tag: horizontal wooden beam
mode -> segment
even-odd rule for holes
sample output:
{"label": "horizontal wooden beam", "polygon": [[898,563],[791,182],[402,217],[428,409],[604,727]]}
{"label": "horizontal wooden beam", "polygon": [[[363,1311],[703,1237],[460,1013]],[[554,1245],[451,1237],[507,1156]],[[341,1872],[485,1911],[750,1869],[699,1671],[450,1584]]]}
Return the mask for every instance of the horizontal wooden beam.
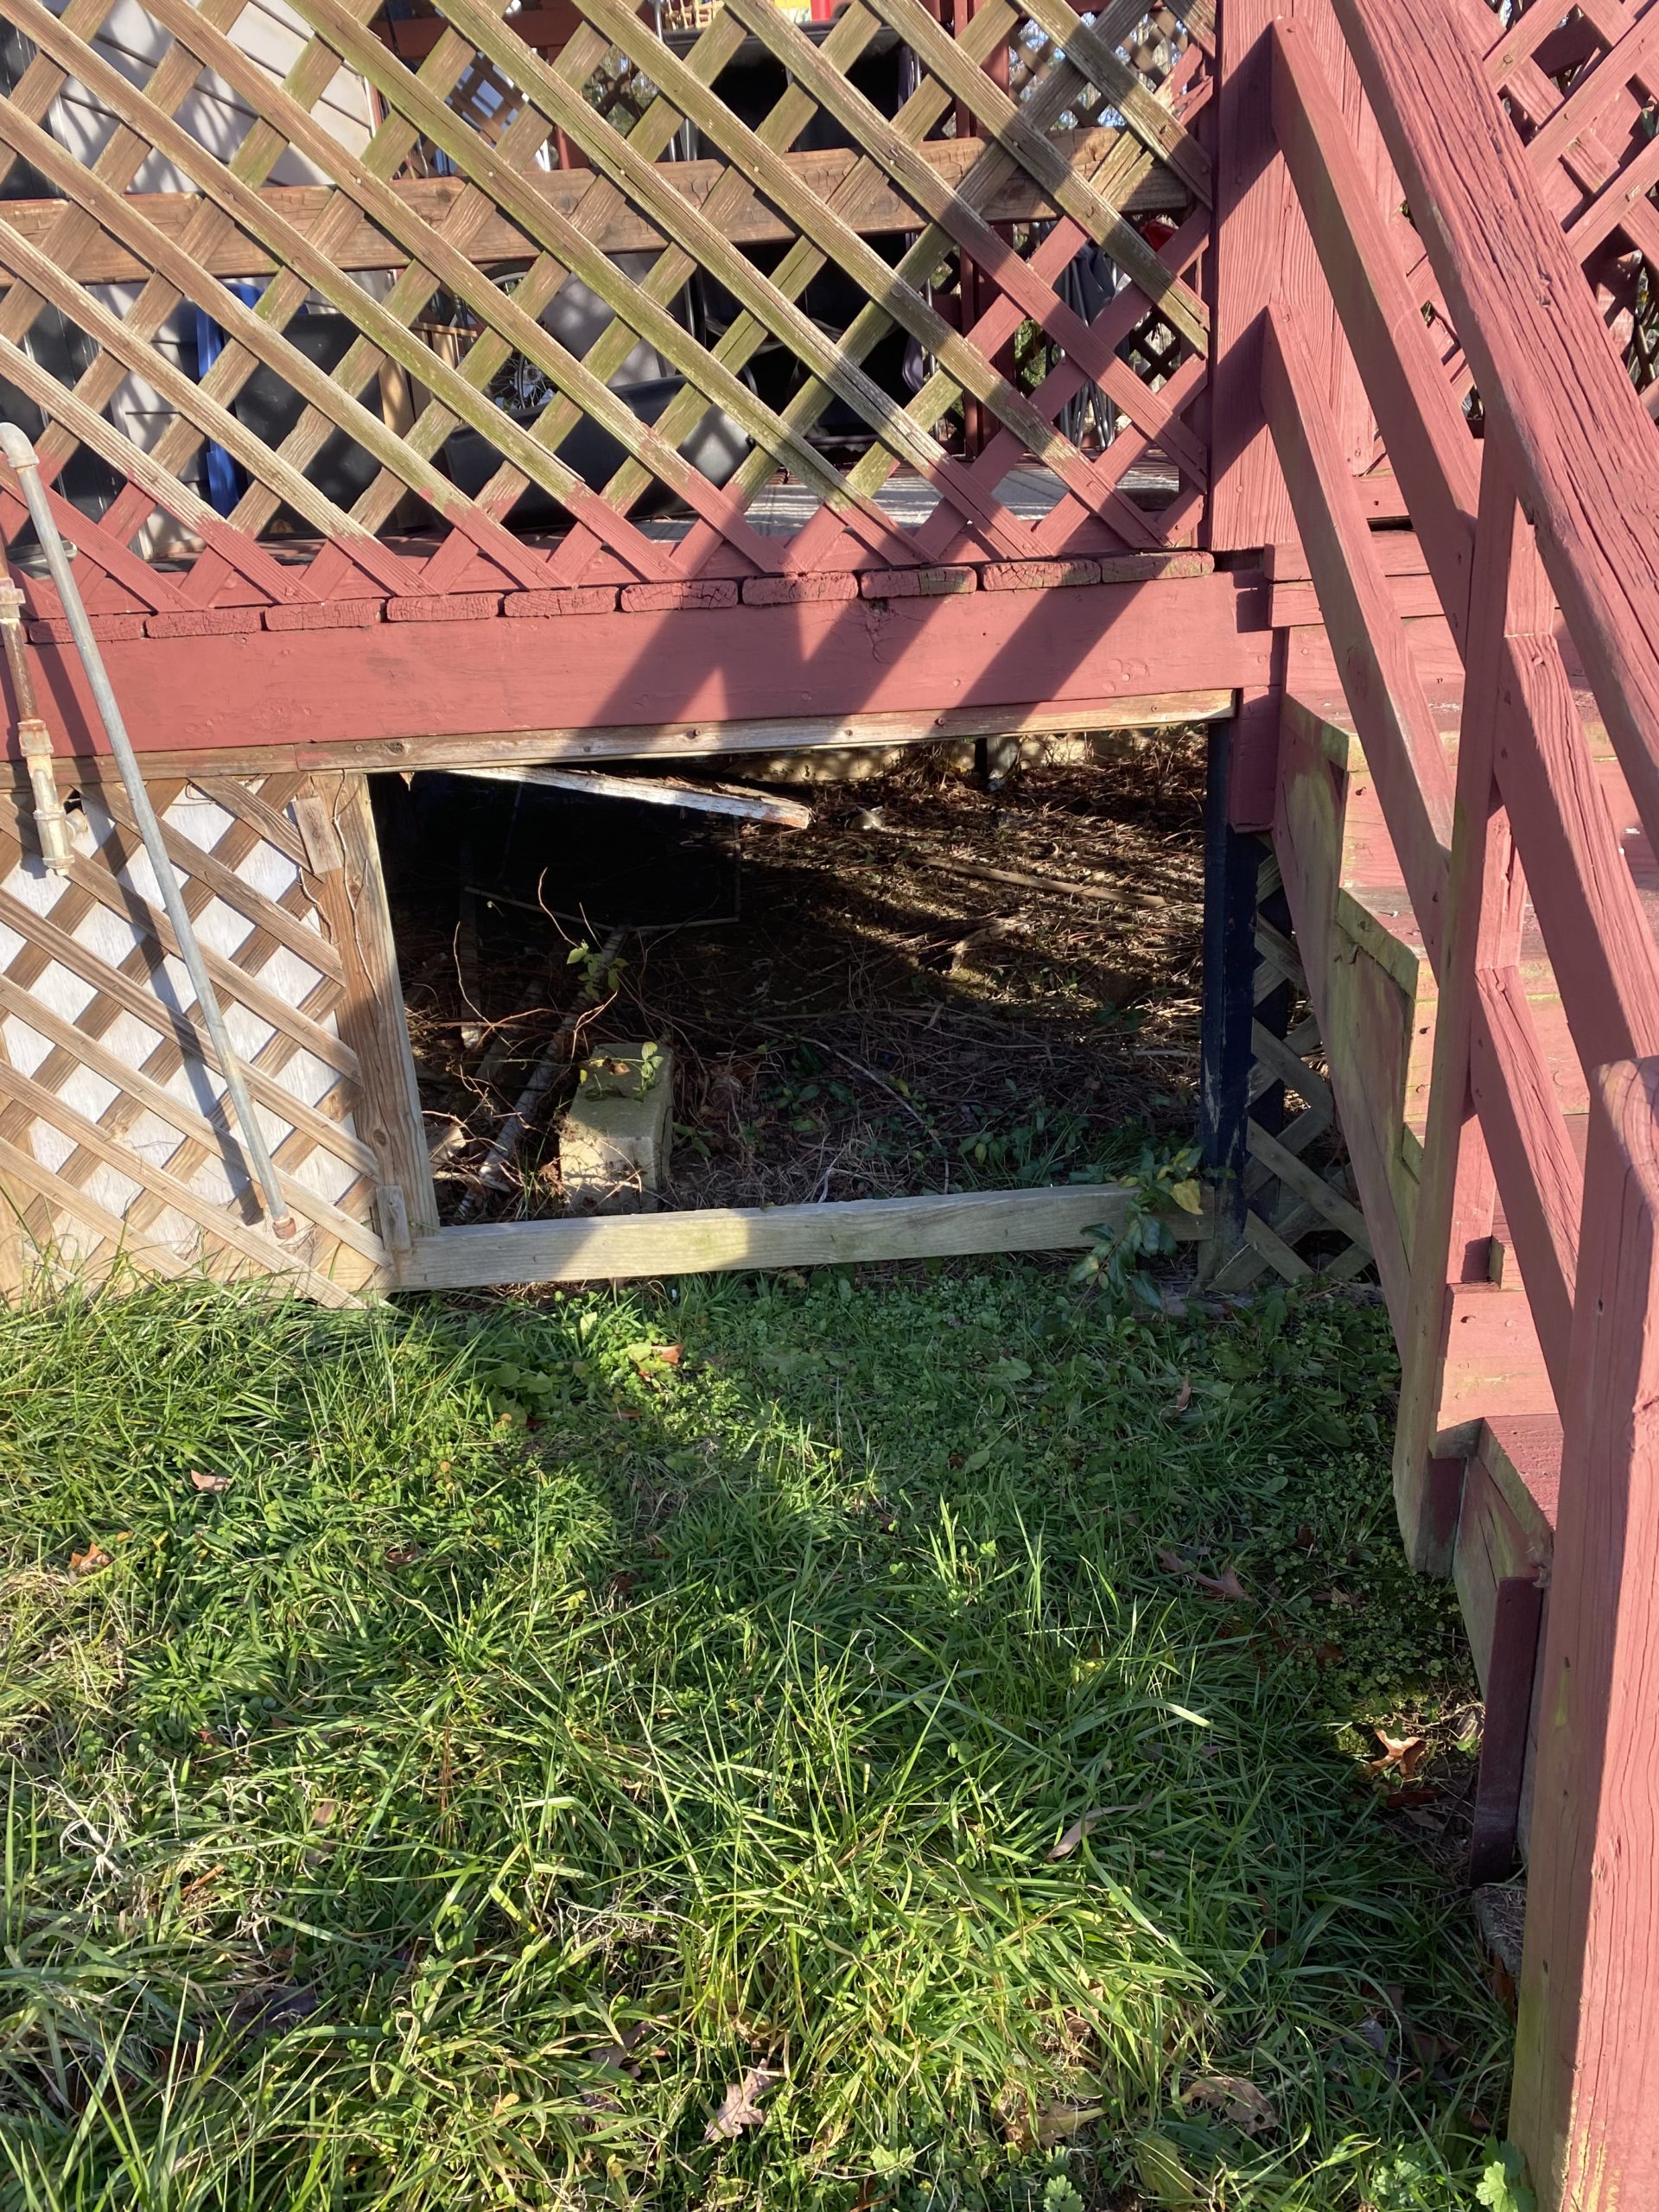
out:
{"label": "horizontal wooden beam", "polygon": [[[1132,1198],[1121,1185],[1098,1185],[748,1209],[727,1209],[449,1228],[417,1241],[399,1269],[400,1288],[449,1289],[535,1282],[584,1281],[1084,1248],[1096,1225],[1121,1225]],[[1179,1214],[1169,1224],[1177,1236],[1191,1241],[1206,1234],[1205,1220]]]}
{"label": "horizontal wooden beam", "polygon": [[[106,234],[86,226],[63,271],[81,283],[140,282],[150,273],[138,257]],[[335,267],[355,271],[402,269],[410,256],[360,216],[328,249]],[[918,213],[899,193],[882,182],[864,192],[846,219],[861,236],[891,235],[918,228]],[[229,225],[218,226],[201,265],[220,278],[270,276],[277,264],[256,242]],[[825,200],[838,190],[861,157],[857,149],[794,151],[783,157],[805,188]],[[981,211],[991,221],[1049,220],[1057,212],[1032,176],[1015,168]],[[608,253],[661,250],[663,233],[618,196],[592,237]],[[259,195],[263,205],[307,235],[338,198],[328,186],[268,187]],[[173,192],[124,194],[136,211],[170,238],[181,239],[203,206],[198,193]],[[523,230],[493,213],[469,236],[468,254],[475,263],[524,264],[531,256]],[[467,188],[462,179],[451,177],[397,181],[392,188],[423,221],[440,226]],[[1156,165],[1124,195],[1123,211],[1135,216],[1185,212],[1189,199],[1178,179]],[[66,207],[61,199],[0,200],[0,219],[30,245],[43,246]],[[985,141],[969,137],[925,142],[916,151],[952,190],[987,151]],[[793,242],[798,232],[755,195],[725,227],[734,244]],[[535,187],[560,215],[573,216],[594,182],[591,169],[574,168],[531,173]],[[1058,133],[1052,142],[1079,175],[1093,175],[1121,134],[1112,129]],[[701,206],[728,167],[720,161],[658,164],[664,179],[694,207]],[[0,273],[0,290],[12,280]]]}
{"label": "horizontal wooden beam", "polygon": [[[1183,728],[1227,720],[1236,709],[1236,693],[1224,690],[1076,701],[1059,707],[1001,708],[727,721],[720,721],[514,732],[480,731],[385,741],[344,739],[270,745],[232,741],[213,750],[158,751],[145,754],[148,771],[253,777],[282,770],[356,768],[371,772],[512,766],[549,761],[630,761],[871,750],[910,745],[959,744],[986,737],[1098,734]],[[80,780],[103,782],[117,773],[109,756],[77,756],[74,771]],[[10,765],[17,789],[28,787],[28,769],[20,759]]]}
{"label": "horizontal wooden beam", "polygon": [[[1026,710],[1039,706],[1059,728],[1102,727],[1101,710],[1154,693],[1214,693],[1266,682],[1270,633],[1253,628],[1262,590],[1249,574],[1230,573],[1129,585],[871,601],[859,600],[517,620],[460,606],[463,620],[376,621],[371,626],[263,630],[256,609],[235,634],[107,636],[101,648],[135,744],[147,754],[219,753],[240,760],[253,753],[336,766],[408,766],[429,741],[464,739],[463,756],[512,760],[512,751],[474,749],[479,734],[532,737],[549,760],[550,709],[569,740],[564,759],[725,750],[703,725],[772,724],[744,749],[776,750],[809,741],[790,734],[803,722],[871,715],[906,716],[915,734],[953,734],[953,715],[988,715],[993,733],[1020,727]],[[62,753],[105,750],[73,648],[57,643],[31,645],[41,712]],[[671,735],[615,740],[618,727]]]}

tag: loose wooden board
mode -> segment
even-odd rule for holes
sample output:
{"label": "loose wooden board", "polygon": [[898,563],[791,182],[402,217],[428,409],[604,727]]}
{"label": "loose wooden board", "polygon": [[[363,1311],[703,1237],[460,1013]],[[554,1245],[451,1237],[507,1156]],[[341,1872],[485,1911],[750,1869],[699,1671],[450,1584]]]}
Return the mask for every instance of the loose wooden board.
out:
{"label": "loose wooden board", "polygon": [[[448,1289],[532,1282],[574,1281],[1084,1248],[1095,1226],[1121,1219],[1128,1198],[1121,1186],[1103,1184],[753,1209],[728,1209],[450,1228],[418,1240],[398,1271],[400,1288]],[[1170,1222],[1177,1236],[1193,1241],[1206,1233],[1203,1220],[1181,1214]]]}

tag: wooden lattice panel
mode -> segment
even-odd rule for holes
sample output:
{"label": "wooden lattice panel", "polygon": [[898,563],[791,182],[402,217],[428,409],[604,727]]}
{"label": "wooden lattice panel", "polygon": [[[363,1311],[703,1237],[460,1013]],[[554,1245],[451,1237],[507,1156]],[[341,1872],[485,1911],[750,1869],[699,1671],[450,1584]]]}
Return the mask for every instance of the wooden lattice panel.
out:
{"label": "wooden lattice panel", "polygon": [[[694,593],[704,576],[770,576],[810,597],[817,577],[868,568],[1163,550],[1192,543],[1208,478],[1198,403],[1208,375],[1200,259],[1209,234],[1210,163],[1200,138],[1214,53],[1213,0],[1116,0],[1088,24],[1062,0],[985,0],[952,37],[918,0],[853,0],[820,40],[766,0],[726,0],[701,29],[660,38],[621,0],[503,16],[495,0],[444,0],[441,10],[379,23],[372,0],[281,0],[305,35],[280,83],[245,34],[245,0],[73,0],[60,17],[41,0],[0,0],[26,63],[0,107],[0,186],[41,195],[0,201],[0,382],[33,417],[94,613],[190,626],[233,609],[305,625],[355,599],[418,618],[478,594],[624,582]],[[90,166],[54,124],[67,85],[111,122]],[[854,81],[862,57],[901,48],[906,91],[889,115]],[[114,67],[96,39],[115,4],[146,26],[137,72]],[[245,124],[239,141],[194,127],[203,84],[223,88]],[[780,89],[758,119],[731,87],[760,54]],[[371,91],[381,119],[360,145],[339,124]],[[643,362],[655,396],[635,408],[613,384]],[[35,618],[58,615],[48,583],[29,580]],[[0,496],[7,541],[24,532],[21,505]],[[116,395],[145,391],[143,435]],[[145,189],[163,171],[188,191]]]}
{"label": "wooden lattice panel", "polygon": [[1320,1030],[1295,944],[1261,909],[1283,910],[1282,881],[1277,861],[1268,854],[1258,874],[1249,1109],[1241,1243],[1222,1257],[1212,1281],[1216,1289],[1237,1291],[1262,1280],[1350,1281],[1374,1266],[1371,1236],[1358,1206],[1336,1120],[1335,1100],[1324,1071]]}
{"label": "wooden lattice panel", "polygon": [[[1484,70],[1522,138],[1546,204],[1557,217],[1590,283],[1616,346],[1637,385],[1659,399],[1659,6],[1655,0],[1586,0],[1564,10],[1539,0],[1451,0],[1445,30],[1482,56]],[[1471,390],[1471,376],[1426,260],[1420,251],[1411,274],[1441,336],[1446,370],[1460,397]]]}
{"label": "wooden lattice panel", "polygon": [[289,1274],[310,1294],[337,1303],[387,1274],[387,1237],[405,1243],[424,1180],[411,1178],[412,1205],[396,1181],[417,1130],[411,1074],[397,1090],[408,1047],[387,1029],[402,1008],[391,984],[365,788],[360,779],[273,777],[258,783],[168,779],[152,791],[189,909],[300,1234],[281,1245],[261,1224],[206,1034],[119,784],[88,784],[73,818],[76,855],[65,876],[47,872],[35,849],[27,799],[0,794],[0,1252],[13,1285],[41,1266],[96,1281],[123,1255],[143,1270]]}

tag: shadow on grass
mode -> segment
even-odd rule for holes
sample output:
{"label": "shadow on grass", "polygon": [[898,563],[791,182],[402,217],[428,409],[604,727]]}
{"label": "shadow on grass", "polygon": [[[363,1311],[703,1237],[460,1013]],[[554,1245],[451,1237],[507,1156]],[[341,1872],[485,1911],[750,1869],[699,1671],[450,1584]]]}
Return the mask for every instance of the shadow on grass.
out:
{"label": "shadow on grass", "polygon": [[[1270,1300],[1228,1321],[1133,1320],[1084,1306],[1048,1267],[1007,1263],[962,1272],[736,1281],[661,1291],[339,1314],[189,1285],[19,1316],[0,1340],[0,1382],[17,1411],[0,1461],[9,1533],[0,1680],[10,1771],[0,2021],[1,2200],[25,2206],[830,2205],[1179,2205],[1451,2208],[1501,2102],[1505,2024],[1484,1992],[1456,1891],[1402,1834],[1358,1759],[1369,1722],[1434,1729],[1471,1696],[1450,1597],[1400,1565],[1386,1478],[1390,1354],[1380,1318],[1344,1302]],[[754,2123],[708,2133],[731,2086],[747,2087]]]}

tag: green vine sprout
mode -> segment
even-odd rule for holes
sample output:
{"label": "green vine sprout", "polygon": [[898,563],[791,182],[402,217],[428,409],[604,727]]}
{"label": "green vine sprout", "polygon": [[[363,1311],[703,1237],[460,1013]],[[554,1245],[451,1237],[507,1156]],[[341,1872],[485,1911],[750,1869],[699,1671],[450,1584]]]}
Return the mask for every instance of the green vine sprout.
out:
{"label": "green vine sprout", "polygon": [[1161,1154],[1150,1145],[1143,1149],[1135,1169],[1117,1185],[1122,1205],[1116,1220],[1091,1232],[1096,1241],[1071,1272],[1072,1282],[1105,1291],[1116,1300],[1135,1296],[1154,1308],[1161,1306],[1161,1294],[1145,1262],[1173,1253],[1178,1242],[1170,1218],[1172,1209],[1196,1217],[1203,1209],[1203,1191],[1198,1177],[1200,1154],[1197,1147],[1189,1145]]}

